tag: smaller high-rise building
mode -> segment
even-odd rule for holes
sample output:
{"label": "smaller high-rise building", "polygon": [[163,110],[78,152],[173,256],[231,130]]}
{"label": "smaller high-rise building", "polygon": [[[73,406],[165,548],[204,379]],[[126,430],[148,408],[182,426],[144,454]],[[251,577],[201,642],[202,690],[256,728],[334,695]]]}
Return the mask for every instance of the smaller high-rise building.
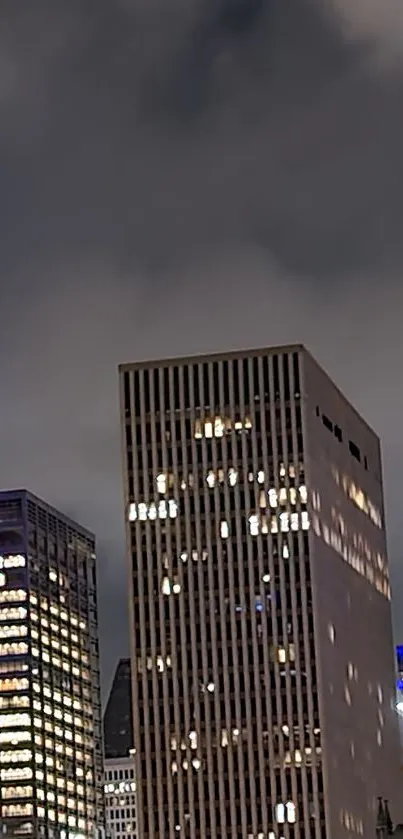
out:
{"label": "smaller high-rise building", "polygon": [[133,738],[133,730],[131,684],[131,671],[130,660],[125,658],[119,660],[115,673],[104,716],[104,753],[106,759],[126,758],[134,747]]}
{"label": "smaller high-rise building", "polygon": [[136,839],[136,797],[135,764],[134,749],[128,756],[105,759],[105,798],[107,833],[108,839]]}
{"label": "smaller high-rise building", "polygon": [[10,836],[42,836],[46,839],[93,839],[97,829],[104,827],[104,804],[102,780],[102,746],[95,559],[95,539],[91,533],[25,490],[0,493],[0,819],[3,831]]}

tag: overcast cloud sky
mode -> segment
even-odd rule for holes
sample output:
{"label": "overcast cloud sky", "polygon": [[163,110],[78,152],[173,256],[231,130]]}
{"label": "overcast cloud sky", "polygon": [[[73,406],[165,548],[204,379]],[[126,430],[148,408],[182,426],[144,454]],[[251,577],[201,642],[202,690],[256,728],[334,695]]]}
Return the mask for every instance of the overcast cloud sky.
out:
{"label": "overcast cloud sky", "polygon": [[125,583],[116,366],[121,361],[241,347],[303,341],[383,438],[391,563],[397,635],[403,640],[403,579],[400,530],[403,458],[402,416],[403,312],[403,6],[400,0],[158,0],[89,0],[14,2],[3,0],[0,9],[0,372],[2,388],[0,467],[2,487],[25,486],[94,529],[99,539],[99,577],[104,683],[107,687],[117,656],[126,653]]}

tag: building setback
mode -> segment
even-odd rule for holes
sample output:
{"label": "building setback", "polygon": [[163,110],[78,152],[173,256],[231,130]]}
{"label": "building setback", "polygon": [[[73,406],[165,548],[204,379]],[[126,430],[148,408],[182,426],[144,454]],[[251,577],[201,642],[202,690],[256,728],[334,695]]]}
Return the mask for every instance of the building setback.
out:
{"label": "building setback", "polygon": [[0,493],[0,736],[1,822],[8,835],[84,839],[94,836],[96,827],[104,825],[98,635],[95,566],[95,540],[92,534],[25,490]]}
{"label": "building setback", "polygon": [[334,839],[375,835],[378,795],[388,797],[398,818],[399,751],[394,696],[394,663],[379,440],[305,349],[295,346],[120,366],[120,380],[132,659],[139,839],[238,837],[245,839]]}

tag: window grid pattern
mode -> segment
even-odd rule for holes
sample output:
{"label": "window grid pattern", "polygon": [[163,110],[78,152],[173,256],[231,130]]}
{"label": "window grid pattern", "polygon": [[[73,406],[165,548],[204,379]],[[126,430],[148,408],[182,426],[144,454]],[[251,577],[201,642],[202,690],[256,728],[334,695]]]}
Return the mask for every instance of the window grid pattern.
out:
{"label": "window grid pattern", "polygon": [[[102,757],[95,565],[95,545],[93,537],[32,496],[25,494],[21,500],[21,531],[24,535],[19,546],[25,567],[8,572],[7,586],[1,590],[0,617],[0,636],[13,631],[27,638],[28,650],[14,662],[7,656],[1,658],[0,689],[2,704],[7,703],[7,714],[2,727],[9,730],[16,707],[27,707],[26,742],[22,743],[6,737],[1,747],[2,817],[6,823],[11,819],[13,832],[17,834],[22,821],[25,834],[41,828],[51,837],[62,830],[92,837],[95,825],[104,823],[102,776]],[[20,778],[29,776],[30,780],[24,795]],[[7,547],[7,533],[0,533],[3,553]],[[3,560],[6,565],[14,560],[10,557]]]}
{"label": "window grid pattern", "polygon": [[307,498],[301,492],[305,482],[299,353],[272,353],[124,371],[121,382],[126,486],[130,564],[133,681],[138,784],[138,819],[140,836],[224,836],[323,839],[325,834],[320,732],[311,595]]}

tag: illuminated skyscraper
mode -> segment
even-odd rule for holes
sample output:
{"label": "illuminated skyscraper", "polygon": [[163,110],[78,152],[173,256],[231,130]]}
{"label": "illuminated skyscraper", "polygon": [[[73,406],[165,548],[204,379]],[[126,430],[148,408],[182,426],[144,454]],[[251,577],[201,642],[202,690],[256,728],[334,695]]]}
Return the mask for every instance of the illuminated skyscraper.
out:
{"label": "illuminated skyscraper", "polygon": [[399,754],[394,693],[394,663],[379,440],[303,347],[293,346],[187,359],[124,365],[120,367],[120,382],[128,556],[135,745],[137,750],[138,831],[140,839],[235,837],[242,839],[338,839],[375,834],[378,795],[388,795],[396,812]]}
{"label": "illuminated skyscraper", "polygon": [[95,562],[95,542],[92,534],[26,491],[0,492],[0,740],[1,818],[8,835],[26,835],[73,839],[93,837],[96,826],[104,824],[100,695]]}

